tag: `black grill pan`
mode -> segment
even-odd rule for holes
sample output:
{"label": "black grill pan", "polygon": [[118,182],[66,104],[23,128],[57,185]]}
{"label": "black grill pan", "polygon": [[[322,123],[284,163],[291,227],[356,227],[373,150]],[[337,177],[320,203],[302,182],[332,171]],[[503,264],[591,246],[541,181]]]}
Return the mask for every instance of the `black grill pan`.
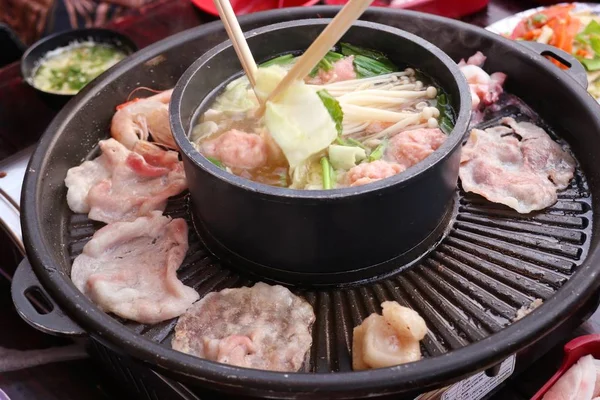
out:
{"label": "black grill pan", "polygon": [[[478,196],[458,191],[454,207],[454,214],[447,233],[435,250],[414,269],[366,284],[360,283],[329,290],[294,290],[310,302],[316,313],[312,350],[304,367],[305,372],[340,372],[352,370],[350,356],[352,329],[373,312],[381,313],[380,303],[391,299],[414,309],[427,319],[430,332],[423,342],[423,351],[426,356],[440,355],[480,340],[500,330],[514,320],[518,309],[529,306],[535,299],[547,300],[569,279],[586,255],[589,246],[587,238],[591,232],[591,198],[583,173],[579,169],[571,186],[561,193],[559,203],[533,217],[524,217],[505,207],[493,204]],[[203,296],[210,292],[229,288],[253,285],[256,279],[222,265],[206,250],[193,228],[190,232],[188,256],[178,272],[180,279]],[[68,227],[69,256],[72,262],[100,225],[80,215],[71,215]],[[143,325],[121,320],[132,330],[169,348],[176,320],[156,325]],[[174,218],[184,218],[193,226],[188,208],[189,196],[185,195],[171,200],[165,213]],[[515,107],[506,107],[497,116],[478,127],[483,128],[497,124],[503,115],[531,121]]]}
{"label": "black grill pan", "polygon": [[[317,315],[313,346],[301,374],[287,374],[241,369],[206,361],[169,350],[174,321],[149,326],[116,320],[100,311],[75,289],[68,278],[71,262],[99,225],[67,210],[63,180],[67,170],[90,155],[99,139],[105,137],[113,110],[135,86],[172,87],[180,74],[204,51],[225,38],[218,24],[211,24],[171,37],[138,53],[88,87],[63,110],[48,129],[30,163],[22,197],[24,236],[29,260],[45,291],[71,319],[57,318],[54,312],[42,318],[27,314],[28,319],[44,331],[65,331],[63,324],[70,324],[70,334],[87,334],[105,345],[146,362],[149,366],[179,380],[219,391],[274,398],[358,398],[395,393],[417,393],[442,386],[494,365],[512,353],[525,348],[563,324],[598,294],[599,263],[595,196],[600,192],[600,172],[593,159],[600,150],[600,108],[577,81],[531,50],[480,29],[458,22],[417,13],[374,9],[364,14],[364,19],[391,24],[417,34],[433,42],[457,60],[480,50],[487,53],[489,71],[505,71],[509,76],[507,90],[524,99],[537,114],[510,104],[487,119],[509,115],[538,122],[537,113],[548,125],[543,126],[569,144],[580,165],[570,187],[560,194],[558,203],[543,212],[525,216],[457,190],[452,218],[437,248],[417,266],[393,276],[365,284],[321,290],[297,289],[313,306]],[[430,333],[423,342],[424,361],[368,372],[350,373],[352,328],[373,312],[380,312],[379,303],[391,299],[415,309],[426,319]],[[251,284],[254,279],[222,266],[204,250],[195,232],[190,232],[190,252],[178,275],[203,296],[210,291]],[[308,9],[280,10],[241,18],[244,29],[291,19],[333,16],[335,8],[319,7]],[[23,264],[15,279],[13,294],[18,308],[23,309],[23,293],[36,283]],[[187,196],[170,201],[167,214],[189,219]],[[545,303],[521,321],[511,324],[518,309],[540,298]],[[163,62],[149,62],[162,54]]]}

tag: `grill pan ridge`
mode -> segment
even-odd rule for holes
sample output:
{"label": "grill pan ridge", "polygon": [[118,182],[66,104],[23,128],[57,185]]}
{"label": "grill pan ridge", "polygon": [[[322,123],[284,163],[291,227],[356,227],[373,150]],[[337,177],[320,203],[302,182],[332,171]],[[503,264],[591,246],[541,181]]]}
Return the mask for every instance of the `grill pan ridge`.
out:
{"label": "grill pan ridge", "polygon": [[[363,19],[395,25],[432,41],[457,60],[481,49],[489,49],[487,68],[509,73],[507,90],[519,95],[568,141],[581,164],[570,187],[559,195],[558,203],[544,212],[523,216],[458,190],[454,217],[440,245],[419,264],[395,276],[351,287],[299,291],[313,306],[317,315],[312,346],[302,374],[285,374],[235,368],[206,361],[169,350],[175,321],[149,326],[115,320],[98,310],[68,280],[71,262],[100,225],[89,221],[85,216],[71,214],[64,203],[64,178],[66,169],[79,163],[106,133],[111,110],[125,98],[129,90],[145,83],[138,74],[119,77],[134,68],[144,71],[144,63],[162,54],[178,58],[167,66],[155,65],[151,67],[164,77],[164,85],[174,85],[177,78],[200,53],[224,39],[224,32],[213,23],[175,36],[146,49],[91,84],[62,111],[46,132],[30,163],[23,190],[23,228],[28,257],[43,286],[69,316],[94,337],[179,380],[230,392],[281,398],[313,398],[335,394],[337,398],[360,398],[370,395],[421,391],[441,386],[488,367],[544,335],[598,293],[598,276],[597,204],[591,200],[599,193],[600,172],[591,158],[597,148],[600,119],[597,105],[576,82],[538,55],[514,43],[462,23],[411,12],[385,12],[373,8],[364,15]],[[372,312],[380,311],[379,304],[388,298],[414,308],[426,319],[430,333],[423,342],[424,361],[373,371],[350,373],[352,328]],[[251,284],[253,280],[221,266],[202,247],[200,240],[190,228],[190,250],[178,276],[202,295],[214,290]],[[247,16],[240,20],[245,30],[284,20],[333,16],[338,8],[320,7],[308,9],[284,10]],[[65,128],[75,120],[84,125],[83,114],[96,115],[85,122],[88,131],[75,142],[65,143]],[[189,220],[186,195],[170,201],[166,214]],[[509,326],[518,309],[540,297],[546,303],[523,320]],[[563,88],[563,104],[553,102],[549,81]],[[517,86],[533,74],[537,82],[526,90]],[[587,121],[579,133],[573,121]],[[561,121],[559,110],[572,117]],[[184,45],[191,46],[188,53],[180,51]],[[438,43],[451,36],[454,42]],[[516,59],[523,64],[511,66]]]}

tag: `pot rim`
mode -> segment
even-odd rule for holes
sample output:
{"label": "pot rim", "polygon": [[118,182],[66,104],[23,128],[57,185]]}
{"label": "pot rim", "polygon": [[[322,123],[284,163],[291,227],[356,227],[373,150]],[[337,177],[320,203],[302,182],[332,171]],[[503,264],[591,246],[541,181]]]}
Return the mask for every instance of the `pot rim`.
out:
{"label": "pot rim", "polygon": [[[357,21],[352,25],[393,34],[413,42],[428,51],[442,63],[454,77],[460,97],[458,114],[454,128],[448,135],[448,139],[434,152],[422,161],[395,175],[369,184],[353,187],[324,190],[306,190],[278,187],[256,182],[225,171],[211,163],[207,158],[194,148],[190,141],[180,112],[183,96],[191,79],[199,73],[204,65],[217,55],[232,47],[231,41],[227,40],[212,48],[196,60],[184,73],[178,81],[172,93],[169,111],[171,128],[176,143],[182,152],[198,167],[225,182],[246,191],[258,193],[275,199],[283,197],[287,200],[302,199],[312,200],[319,199],[337,199],[348,198],[372,193],[383,189],[406,186],[418,179],[423,174],[447,158],[456,147],[460,146],[467,134],[471,115],[471,97],[468,83],[455,62],[445,53],[435,45],[411,33],[382,24],[364,21]],[[244,36],[250,40],[256,36],[278,30],[286,30],[312,25],[327,25],[332,19],[324,19],[304,19],[267,25],[247,32]],[[203,103],[205,99],[199,99],[198,106]],[[193,114],[197,115],[197,107]]]}
{"label": "pot rim", "polygon": [[[482,340],[444,354],[399,366],[359,372],[317,373],[295,373],[291,374],[240,368],[217,363],[175,351],[134,332],[102,311],[75,288],[67,274],[56,266],[66,260],[66,256],[55,252],[43,232],[46,221],[39,208],[39,204],[46,199],[40,198],[47,168],[48,151],[60,138],[56,135],[83,106],[106,87],[104,82],[118,78],[123,72],[152,59],[184,42],[223,31],[219,20],[177,34],[149,46],[135,56],[128,58],[87,86],[68,104],[64,107],[47,128],[29,162],[23,186],[21,203],[23,208],[21,220],[27,254],[40,282],[62,309],[87,331],[100,340],[114,344],[132,356],[154,366],[173,371],[179,376],[190,376],[207,383],[216,383],[238,389],[271,391],[284,389],[289,393],[323,393],[374,390],[379,394],[402,391],[422,391],[454,381],[498,363],[527,344],[535,342],[547,334],[552,327],[560,324],[596,295],[600,286],[600,247],[595,238],[585,261],[556,294],[522,320],[516,322]],[[563,72],[534,51],[500,36],[460,21],[406,10],[387,10],[369,9],[368,14],[392,19],[396,15],[407,15],[427,21],[453,25],[467,31],[475,31],[483,37],[500,43],[536,63],[539,68],[570,89],[581,104],[589,108],[597,108],[599,104],[573,79],[566,79]],[[309,8],[276,10],[239,17],[241,23],[257,23],[283,15],[314,15],[309,13],[333,13],[341,8],[332,6],[316,6]],[[435,383],[426,375],[432,371],[438,371]],[[596,114],[596,123],[600,128],[600,116]]]}

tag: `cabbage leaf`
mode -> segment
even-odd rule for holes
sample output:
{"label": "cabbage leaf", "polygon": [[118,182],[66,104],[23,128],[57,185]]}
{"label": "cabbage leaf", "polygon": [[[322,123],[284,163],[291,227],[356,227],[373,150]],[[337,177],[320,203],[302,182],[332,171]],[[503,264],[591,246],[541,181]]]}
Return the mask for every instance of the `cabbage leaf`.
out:
{"label": "cabbage leaf", "polygon": [[255,91],[259,99],[262,101],[266,100],[270,94],[287,74],[287,70],[282,67],[278,65],[272,65],[268,67],[262,67],[257,70]]}
{"label": "cabbage leaf", "polygon": [[229,83],[224,92],[216,101],[213,109],[220,112],[231,113],[245,113],[257,107],[257,102],[249,88],[249,80],[244,76]]}
{"label": "cabbage leaf", "polygon": [[[298,81],[291,84],[287,90],[279,96],[276,102],[271,101],[267,102],[264,119],[266,127],[274,140],[280,147],[287,159],[292,173],[299,166],[315,154],[327,148],[336,138],[338,134],[336,125],[316,91],[308,86],[302,81]],[[268,89],[276,87],[285,74],[281,74],[269,72],[257,75],[257,86],[266,93],[270,93]],[[273,66],[266,69],[282,68],[277,66]]]}
{"label": "cabbage leaf", "polygon": [[330,145],[328,149],[329,159],[332,165],[336,169],[341,169],[348,170],[355,166],[359,162],[367,157],[365,150],[359,147],[353,146]]}

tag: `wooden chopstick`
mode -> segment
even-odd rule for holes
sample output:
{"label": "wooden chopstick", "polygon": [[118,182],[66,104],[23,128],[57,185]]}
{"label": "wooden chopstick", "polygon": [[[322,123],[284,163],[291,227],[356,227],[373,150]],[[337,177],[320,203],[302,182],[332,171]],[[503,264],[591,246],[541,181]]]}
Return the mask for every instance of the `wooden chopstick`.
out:
{"label": "wooden chopstick", "polygon": [[214,2],[227,33],[232,43],[239,60],[253,88],[256,84],[256,78],[257,66],[234,12],[229,0],[214,0]]}
{"label": "wooden chopstick", "polygon": [[323,31],[294,65],[277,87],[272,91],[267,100],[259,109],[256,115],[260,116],[264,113],[266,102],[276,100],[279,95],[288,88],[291,83],[305,78],[327,53],[341,38],[374,0],[350,0]]}

